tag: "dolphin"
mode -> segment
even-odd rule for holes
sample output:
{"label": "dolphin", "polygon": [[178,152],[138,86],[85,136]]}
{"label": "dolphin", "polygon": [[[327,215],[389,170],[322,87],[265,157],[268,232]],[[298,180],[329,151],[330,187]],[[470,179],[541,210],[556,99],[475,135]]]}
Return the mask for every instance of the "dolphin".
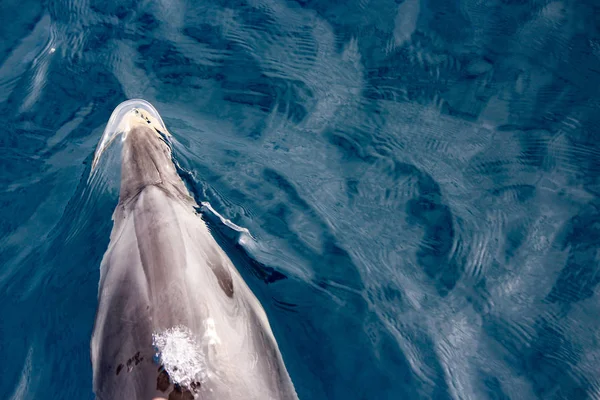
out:
{"label": "dolphin", "polygon": [[172,158],[171,137],[158,113],[150,103],[137,99],[123,102],[114,111],[96,151],[92,165],[92,175],[97,169],[100,156],[116,137],[122,137],[120,190],[118,203],[113,215],[113,226],[108,247],[101,261],[97,311],[91,341],[91,356],[93,371],[93,391],[101,400],[130,399],[150,400],[154,398],[220,400],[248,399],[265,400],[298,399],[297,395],[264,310],[229,258],[216,242],[202,218],[196,211],[197,205],[178,174]]}

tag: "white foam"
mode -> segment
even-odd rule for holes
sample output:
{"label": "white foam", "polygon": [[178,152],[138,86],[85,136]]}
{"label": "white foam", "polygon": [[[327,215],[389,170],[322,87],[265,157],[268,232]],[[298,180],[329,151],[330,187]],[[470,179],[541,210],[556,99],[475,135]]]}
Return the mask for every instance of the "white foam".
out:
{"label": "white foam", "polygon": [[179,325],[158,333],[153,333],[153,345],[157,351],[156,355],[171,379],[172,383],[189,388],[193,382],[197,382],[202,383],[206,377],[206,361],[204,355],[200,346],[195,339],[191,331],[185,326]]}
{"label": "white foam", "polygon": [[247,228],[241,227],[237,225],[230,220],[226,218],[219,213],[214,209],[210,203],[206,202],[201,202],[201,205],[206,208],[212,213],[217,216],[224,225],[242,234],[248,235],[251,239],[253,237],[252,236]]}

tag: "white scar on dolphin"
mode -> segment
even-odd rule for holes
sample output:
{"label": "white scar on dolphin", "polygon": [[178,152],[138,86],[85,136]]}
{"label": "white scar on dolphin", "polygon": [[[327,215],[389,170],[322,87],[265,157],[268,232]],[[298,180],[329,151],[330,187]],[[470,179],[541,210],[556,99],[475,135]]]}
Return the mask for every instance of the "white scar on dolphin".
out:
{"label": "white scar on dolphin", "polygon": [[159,114],[150,103],[140,100],[130,100],[119,105],[113,113],[95,154],[92,166],[93,174],[104,151],[115,138],[122,137],[120,196],[112,218],[114,222],[109,245],[101,263],[97,313],[91,341],[91,355],[93,370],[93,388],[97,398],[105,400],[128,399],[150,400],[154,398],[224,400],[250,399],[263,400],[297,399],[297,395],[268,322],[265,312],[228,257],[215,241],[201,217],[195,210],[198,206],[188,192],[173,163],[169,134]]}

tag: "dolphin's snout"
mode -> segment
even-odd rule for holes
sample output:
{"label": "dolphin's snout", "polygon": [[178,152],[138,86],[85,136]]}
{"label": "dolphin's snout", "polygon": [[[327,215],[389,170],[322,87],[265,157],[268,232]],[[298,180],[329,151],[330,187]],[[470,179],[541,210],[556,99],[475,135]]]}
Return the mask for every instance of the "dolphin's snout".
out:
{"label": "dolphin's snout", "polygon": [[151,128],[149,131],[163,140],[166,144],[170,146],[169,139],[170,135],[159,113],[149,102],[139,99],[134,99],[123,102],[114,110],[104,131],[96,150],[92,164],[91,172],[94,172],[103,153],[118,136],[122,134],[124,139],[129,135],[133,129],[141,125]]}

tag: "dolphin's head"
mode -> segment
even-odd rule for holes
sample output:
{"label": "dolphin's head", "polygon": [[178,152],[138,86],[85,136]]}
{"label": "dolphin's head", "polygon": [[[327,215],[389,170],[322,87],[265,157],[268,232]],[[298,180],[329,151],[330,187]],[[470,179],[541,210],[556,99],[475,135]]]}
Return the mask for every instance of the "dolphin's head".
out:
{"label": "dolphin's head", "polygon": [[182,198],[189,198],[188,193],[181,179],[178,175],[172,158],[171,137],[156,109],[149,103],[143,100],[136,99],[121,103],[113,112],[96,152],[92,166],[92,173],[96,167],[102,153],[117,136],[121,135],[123,143],[121,161],[121,179],[119,203],[124,204],[136,197],[146,186],[153,185],[159,187],[172,196]]}

